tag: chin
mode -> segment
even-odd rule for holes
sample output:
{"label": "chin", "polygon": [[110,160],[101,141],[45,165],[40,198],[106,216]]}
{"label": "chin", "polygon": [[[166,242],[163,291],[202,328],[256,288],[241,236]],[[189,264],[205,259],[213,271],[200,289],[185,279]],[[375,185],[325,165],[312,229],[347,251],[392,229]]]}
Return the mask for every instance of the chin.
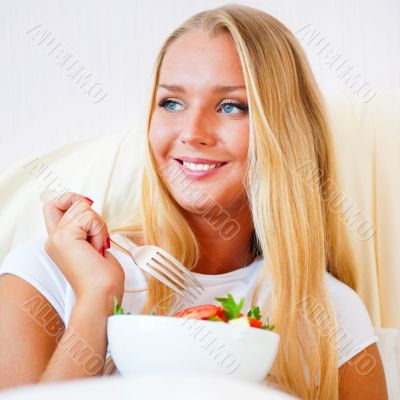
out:
{"label": "chin", "polygon": [[176,200],[178,204],[179,204],[181,208],[193,214],[202,214],[206,212],[215,202],[210,202],[210,200],[208,197],[208,201],[204,202],[204,198],[199,198],[196,202],[196,198],[195,200],[190,200],[183,198],[180,196]]}

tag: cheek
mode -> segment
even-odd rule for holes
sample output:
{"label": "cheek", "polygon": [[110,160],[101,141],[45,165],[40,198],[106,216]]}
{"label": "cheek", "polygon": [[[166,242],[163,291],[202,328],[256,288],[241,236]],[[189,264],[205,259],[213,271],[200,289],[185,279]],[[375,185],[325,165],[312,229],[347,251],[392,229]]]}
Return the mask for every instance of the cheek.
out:
{"label": "cheek", "polygon": [[248,130],[243,129],[232,132],[231,130],[229,140],[225,141],[225,144],[228,151],[233,157],[237,161],[242,163],[246,161],[248,153],[249,135]]}
{"label": "cheek", "polygon": [[159,149],[158,147],[159,141],[157,131],[153,128],[151,128],[149,132],[149,144],[152,151],[155,156],[159,153]]}
{"label": "cheek", "polygon": [[160,126],[155,125],[157,124],[152,124],[150,128],[149,135],[149,141],[150,147],[156,159],[160,161],[168,154],[168,150],[171,145],[173,140],[166,130],[165,130]]}
{"label": "cheek", "polygon": [[238,151],[242,160],[246,160],[247,159],[248,149],[248,135],[243,135],[238,141]]}

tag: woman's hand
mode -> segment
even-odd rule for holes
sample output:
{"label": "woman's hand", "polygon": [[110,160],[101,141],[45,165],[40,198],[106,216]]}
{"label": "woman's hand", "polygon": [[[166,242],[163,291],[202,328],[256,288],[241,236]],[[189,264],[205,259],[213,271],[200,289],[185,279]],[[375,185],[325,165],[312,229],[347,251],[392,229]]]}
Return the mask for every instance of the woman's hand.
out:
{"label": "woman's hand", "polygon": [[73,288],[77,301],[88,298],[101,300],[107,298],[111,304],[107,306],[107,310],[112,309],[112,301],[114,294],[121,305],[124,288],[124,272],[121,266],[112,255],[107,253],[105,249],[110,247],[109,236],[106,224],[100,215],[91,208],[92,200],[70,191],[56,198],[48,201],[42,206],[48,235],[48,239],[45,244],[45,250],[61,270]]}

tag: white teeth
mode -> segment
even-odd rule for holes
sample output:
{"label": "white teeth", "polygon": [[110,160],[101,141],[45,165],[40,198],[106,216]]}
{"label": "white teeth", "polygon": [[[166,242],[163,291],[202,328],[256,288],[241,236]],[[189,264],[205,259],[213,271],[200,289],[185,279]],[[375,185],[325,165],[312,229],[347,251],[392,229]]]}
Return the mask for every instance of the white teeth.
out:
{"label": "white teeth", "polygon": [[198,164],[190,163],[183,161],[183,165],[187,168],[191,170],[207,170],[212,169],[222,164],[223,163],[211,164]]}

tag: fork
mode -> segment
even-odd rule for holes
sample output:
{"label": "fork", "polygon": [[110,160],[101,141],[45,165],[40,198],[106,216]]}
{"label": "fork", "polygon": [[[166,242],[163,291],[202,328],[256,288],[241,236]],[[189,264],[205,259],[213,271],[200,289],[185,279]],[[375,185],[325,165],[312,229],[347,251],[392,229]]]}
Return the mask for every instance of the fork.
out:
{"label": "fork", "polygon": [[[161,248],[153,245],[138,246],[130,241],[130,250],[111,239],[109,240],[130,256],[136,265],[141,269],[160,281],[193,304],[193,299],[197,299],[196,294],[192,291],[196,291],[200,295],[201,293],[198,288],[204,289],[201,283],[176,259],[170,254]],[[180,278],[185,284],[181,283],[178,278]],[[188,297],[190,294],[193,298]]]}

